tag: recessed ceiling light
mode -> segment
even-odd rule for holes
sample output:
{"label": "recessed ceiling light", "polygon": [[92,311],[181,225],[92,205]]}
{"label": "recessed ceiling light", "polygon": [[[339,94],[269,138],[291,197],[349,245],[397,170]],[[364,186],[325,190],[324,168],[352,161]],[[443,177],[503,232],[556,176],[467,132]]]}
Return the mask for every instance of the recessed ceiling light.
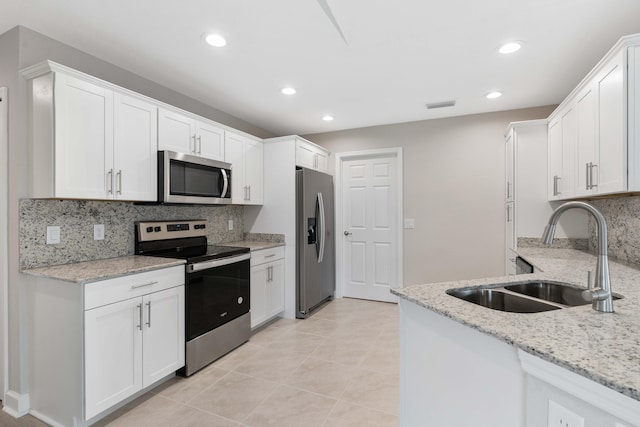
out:
{"label": "recessed ceiling light", "polygon": [[205,41],[210,45],[216,47],[222,47],[226,45],[227,43],[225,39],[225,38],[218,34],[206,34],[205,37]]}
{"label": "recessed ceiling light", "polygon": [[488,93],[486,96],[487,99],[494,99],[498,98],[502,96],[502,92],[496,91],[495,91]]}
{"label": "recessed ceiling light", "polygon": [[330,115],[324,115],[322,118],[322,120],[329,122],[329,121],[333,121],[334,119],[334,117]]}
{"label": "recessed ceiling light", "polygon": [[281,92],[286,95],[292,95],[296,94],[296,90],[294,88],[290,87],[286,87],[282,89]]}
{"label": "recessed ceiling light", "polygon": [[508,54],[513,53],[517,51],[522,47],[522,43],[520,42],[514,41],[516,42],[511,42],[503,44],[499,49],[499,52],[503,54]]}

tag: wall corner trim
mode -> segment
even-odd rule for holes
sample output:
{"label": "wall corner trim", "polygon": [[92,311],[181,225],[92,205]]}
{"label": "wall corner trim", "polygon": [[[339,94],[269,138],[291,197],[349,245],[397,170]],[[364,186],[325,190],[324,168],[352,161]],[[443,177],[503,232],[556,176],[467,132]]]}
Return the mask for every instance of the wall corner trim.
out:
{"label": "wall corner trim", "polygon": [[15,418],[18,418],[24,415],[28,414],[30,407],[30,401],[29,394],[21,394],[11,390],[8,390],[4,397],[3,406],[3,411]]}

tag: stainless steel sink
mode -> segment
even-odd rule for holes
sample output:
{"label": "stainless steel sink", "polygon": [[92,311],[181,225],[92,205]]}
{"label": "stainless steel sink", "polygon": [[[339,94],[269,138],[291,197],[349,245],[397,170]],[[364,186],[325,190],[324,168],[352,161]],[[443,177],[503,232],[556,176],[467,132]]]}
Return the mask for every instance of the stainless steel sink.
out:
{"label": "stainless steel sink", "polygon": [[547,301],[553,302],[569,306],[578,306],[590,304],[590,302],[585,300],[581,295],[583,290],[552,282],[540,281],[538,282],[522,283],[505,286],[504,288],[511,291]]}
{"label": "stainless steel sink", "polygon": [[530,298],[523,297],[512,293],[505,292],[500,289],[474,288],[469,288],[465,289],[451,289],[446,291],[446,293],[469,302],[492,309],[508,312],[521,313],[534,313],[560,309],[561,307],[549,304]]}
{"label": "stainless steel sink", "polygon": [[[569,285],[556,282],[540,280],[506,284],[502,288],[495,285],[471,288],[449,289],[446,293],[463,300],[495,310],[518,313],[534,313],[590,304],[590,302],[583,299],[582,294],[584,290]],[[613,299],[621,299],[614,295]]]}

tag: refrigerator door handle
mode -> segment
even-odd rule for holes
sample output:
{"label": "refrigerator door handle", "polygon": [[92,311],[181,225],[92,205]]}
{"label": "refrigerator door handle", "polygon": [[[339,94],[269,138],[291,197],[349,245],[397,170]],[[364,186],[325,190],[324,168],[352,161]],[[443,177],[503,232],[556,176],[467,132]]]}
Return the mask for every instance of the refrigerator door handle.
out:
{"label": "refrigerator door handle", "polygon": [[317,194],[319,209],[320,230],[317,233],[317,237],[319,241],[318,263],[321,263],[323,260],[325,244],[325,211],[322,193],[318,192]]}

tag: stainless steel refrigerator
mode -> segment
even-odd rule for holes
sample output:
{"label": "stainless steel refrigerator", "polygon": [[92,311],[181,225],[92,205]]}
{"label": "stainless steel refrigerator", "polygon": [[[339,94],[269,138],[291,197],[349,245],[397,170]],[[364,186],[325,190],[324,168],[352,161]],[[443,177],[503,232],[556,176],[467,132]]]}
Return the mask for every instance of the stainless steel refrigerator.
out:
{"label": "stainless steel refrigerator", "polygon": [[305,318],[324,302],[332,299],[335,291],[335,245],[334,222],[334,202],[333,179],[330,175],[304,168],[296,169],[296,274],[297,278],[296,297],[296,318]]}

